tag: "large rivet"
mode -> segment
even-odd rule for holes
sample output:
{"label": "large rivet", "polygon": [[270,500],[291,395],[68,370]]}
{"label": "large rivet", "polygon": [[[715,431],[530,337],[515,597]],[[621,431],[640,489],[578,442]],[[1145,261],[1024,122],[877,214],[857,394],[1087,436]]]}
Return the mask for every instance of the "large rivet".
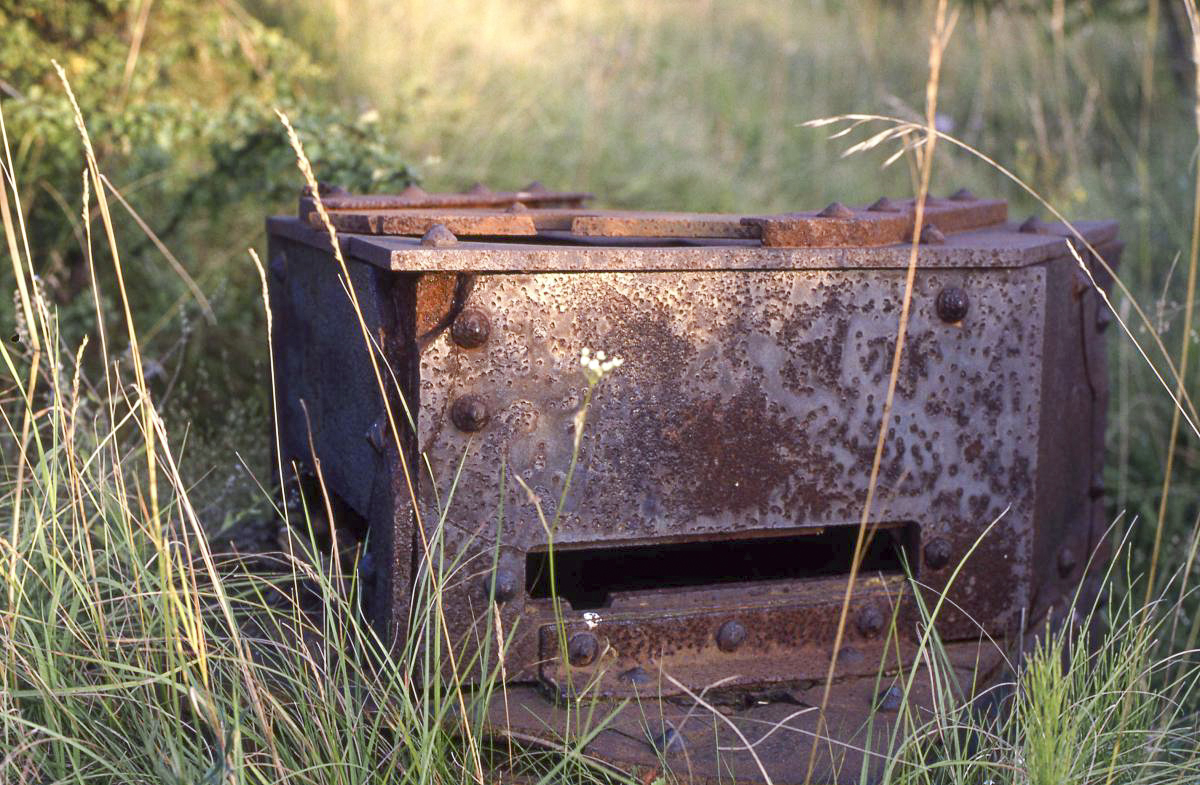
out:
{"label": "large rivet", "polygon": [[278,252],[272,256],[269,262],[269,270],[275,280],[282,282],[287,278],[287,259],[286,254],[282,252]]}
{"label": "large rivet", "polygon": [[946,539],[938,537],[931,540],[927,543],[924,549],[925,565],[932,569],[940,569],[944,567],[949,563],[951,556],[951,545]]}
{"label": "large rivet", "polygon": [[901,207],[892,202],[888,197],[885,196],[878,199],[867,208],[869,212],[881,212],[896,213],[901,212]]}
{"label": "large rivet", "polygon": [[453,423],[460,430],[466,432],[475,432],[485,428],[490,418],[486,402],[478,395],[464,395],[454,401],[451,407],[450,416]]}
{"label": "large rivet", "polygon": [[684,746],[683,738],[679,733],[671,724],[667,723],[662,733],[654,735],[649,741],[658,754],[665,754],[681,752]]}
{"label": "large rivet", "polygon": [[876,708],[882,712],[897,712],[901,706],[903,701],[903,691],[897,686],[891,686],[879,693],[876,698]]}
{"label": "large rivet", "polygon": [[421,202],[428,198],[427,192],[423,189],[415,184],[411,184],[400,192],[399,198],[407,202]]}
{"label": "large rivet", "polygon": [[1077,558],[1073,550],[1070,546],[1063,546],[1058,554],[1057,565],[1060,576],[1064,578],[1069,577],[1074,570],[1077,563]]}
{"label": "large rivet", "polygon": [[443,224],[435,224],[424,234],[420,242],[423,247],[440,248],[452,247],[458,243],[457,237]]}
{"label": "large rivet", "polygon": [[1018,230],[1020,233],[1033,234],[1045,234],[1049,232],[1049,227],[1035,215],[1032,215],[1019,225]]}
{"label": "large rivet", "polygon": [[885,623],[885,618],[881,609],[874,603],[869,603],[860,609],[856,621],[858,632],[865,637],[874,637],[882,631]]}
{"label": "large rivet", "polygon": [[651,677],[645,669],[640,666],[636,666],[619,674],[618,679],[636,686],[647,684],[651,681]]}
{"label": "large rivet", "polygon": [[944,233],[935,225],[931,223],[925,223],[922,228],[919,238],[920,244],[931,245],[939,245],[944,244],[946,238]]}
{"label": "large rivet", "polygon": [[725,652],[733,652],[743,643],[747,635],[747,632],[744,626],[736,620],[730,620],[721,625],[716,634],[716,641],[719,649]]}
{"label": "large rivet", "polygon": [[568,662],[574,667],[586,667],[596,660],[599,650],[599,643],[595,635],[589,632],[578,632],[571,636],[568,642]]}
{"label": "large rivet", "polygon": [[946,286],[938,294],[936,300],[936,310],[939,317],[942,321],[953,324],[961,322],[967,314],[969,309],[969,297],[963,289],[955,286]]}
{"label": "large rivet", "polygon": [[855,217],[854,211],[839,202],[835,201],[818,213],[816,217],[827,218],[851,219]]}
{"label": "large rivet", "polygon": [[498,567],[493,573],[484,577],[483,582],[484,597],[489,597],[497,603],[503,603],[512,599],[517,593],[518,582],[516,574],[510,569],[503,567]]}
{"label": "large rivet", "polygon": [[464,348],[470,349],[479,347],[486,342],[490,334],[490,321],[487,314],[483,310],[476,308],[466,308],[458,315],[451,327],[451,336],[455,343]]}

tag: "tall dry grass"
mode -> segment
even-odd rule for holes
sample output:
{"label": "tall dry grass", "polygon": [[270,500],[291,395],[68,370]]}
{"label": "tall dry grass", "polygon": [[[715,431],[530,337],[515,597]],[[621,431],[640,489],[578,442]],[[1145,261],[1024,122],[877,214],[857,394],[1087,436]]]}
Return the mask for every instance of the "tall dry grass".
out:
{"label": "tall dry grass", "polygon": [[[36,249],[30,249],[11,155],[5,138],[0,214],[17,284],[22,346],[0,346],[9,383],[0,405],[6,458],[0,492],[7,525],[0,528],[0,562],[6,591],[0,630],[0,782],[29,782],[484,782],[493,764],[480,709],[503,685],[489,672],[479,689],[414,678],[414,663],[425,672],[440,672],[440,659],[467,656],[448,635],[439,606],[441,585],[461,567],[440,548],[438,521],[424,522],[425,569],[421,572],[415,630],[399,649],[387,646],[360,617],[354,580],[302,538],[265,573],[214,556],[190,498],[170,431],[147,386],[134,315],[124,306],[122,340],[96,329],[105,369],[103,386],[81,373],[83,346],[63,346],[52,309],[38,290]],[[941,604],[926,608],[919,657],[902,679],[909,690],[920,666],[936,685],[932,713],[902,708],[884,776],[891,782],[1193,782],[1200,773],[1200,742],[1193,713],[1198,667],[1191,648],[1173,645],[1181,625],[1192,642],[1197,632],[1189,580],[1198,539],[1193,532],[1183,565],[1163,564],[1144,604],[1124,592],[1108,606],[1075,608],[1082,621],[1099,612],[1112,626],[1096,653],[1064,632],[1043,634],[1026,659],[1010,663],[1014,682],[970,701],[971,686],[959,683],[932,628]],[[1185,353],[1173,356],[1146,308],[1124,319],[1137,293],[1130,289],[1117,309],[1136,353],[1158,374],[1161,395],[1175,400],[1170,431],[1195,422]],[[114,266],[120,303],[129,301],[103,174],[89,148],[85,118],[76,116],[88,154],[83,164],[89,195],[82,206],[89,263]],[[892,133],[876,142],[923,140],[917,193],[929,193],[935,141],[976,149],[937,129],[938,69],[950,27],[948,5],[940,2],[924,122],[890,118]],[[549,755],[527,756],[506,748],[501,764],[530,769],[541,782],[600,780],[578,740]],[[620,4],[609,9],[570,7],[581,27],[629,10]],[[1056,71],[1076,68],[1060,25],[1053,39]],[[669,32],[673,20],[651,13],[648,19]],[[1194,283],[1187,288],[1181,311],[1194,308]],[[485,3],[496,22],[505,21],[502,7]],[[377,384],[388,386],[387,368],[376,368]],[[1084,138],[1077,117],[1062,122]],[[303,172],[306,165],[299,139],[292,135]],[[604,722],[580,728],[583,741]],[[1194,250],[1187,277],[1194,282]],[[548,533],[556,511],[546,511]]]}

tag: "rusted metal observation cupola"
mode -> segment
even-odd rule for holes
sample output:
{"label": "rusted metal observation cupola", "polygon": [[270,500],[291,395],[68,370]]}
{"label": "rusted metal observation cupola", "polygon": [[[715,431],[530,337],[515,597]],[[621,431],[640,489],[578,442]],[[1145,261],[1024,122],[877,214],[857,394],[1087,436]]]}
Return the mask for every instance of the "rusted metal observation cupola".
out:
{"label": "rusted metal observation cupola", "polygon": [[[493,721],[527,739],[555,740],[578,701],[601,700],[596,718],[635,697],[589,745],[588,753],[624,768],[664,765],[694,781],[762,781],[761,761],[775,783],[803,781],[864,505],[898,326],[914,219],[911,200],[773,216],[588,210],[586,194],[550,192],[535,184],[521,191],[353,196],[334,188],[322,197],[339,238],[360,320],[310,195],[302,198],[300,216],[269,219],[271,299],[282,459],[302,484],[314,484],[316,458],[343,536],[367,536],[359,569],[370,614],[390,636],[402,635],[429,540],[445,544],[444,611],[465,663],[480,646],[490,653],[461,674],[469,682],[497,666],[496,623],[507,641]],[[1101,481],[1107,389],[1104,332],[1109,312],[1068,246],[1062,225],[1008,222],[1006,203],[961,193],[928,201],[908,333],[861,569],[851,599],[814,780],[858,780],[863,750],[885,748],[919,635],[917,605],[905,570],[934,599],[965,559],[935,625],[967,684],[999,663],[996,646],[1064,604],[1100,543],[1104,524]],[[551,517],[566,480],[585,383],[578,362],[583,347],[619,354],[626,362],[597,388],[549,556],[547,529],[519,476]],[[1115,223],[1086,221],[1076,227],[1110,264],[1120,252]],[[1074,242],[1100,287],[1109,279],[1082,243]],[[549,572],[553,560],[565,631],[557,627]],[[927,701],[929,684],[920,677],[908,701]]]}

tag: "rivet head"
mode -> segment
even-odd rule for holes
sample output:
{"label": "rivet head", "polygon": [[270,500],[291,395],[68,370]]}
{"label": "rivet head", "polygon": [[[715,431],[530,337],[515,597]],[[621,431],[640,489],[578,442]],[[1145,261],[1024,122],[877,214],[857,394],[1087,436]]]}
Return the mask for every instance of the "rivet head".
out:
{"label": "rivet head", "polygon": [[386,446],[387,422],[385,417],[381,416],[374,421],[368,429],[366,436],[367,439],[376,452],[382,453]]}
{"label": "rivet head", "polygon": [[651,678],[647,671],[640,666],[636,666],[619,674],[618,679],[636,686],[650,683]]}
{"label": "rivet head", "polygon": [[920,244],[931,245],[939,245],[945,242],[945,234],[935,225],[931,223],[925,223],[922,228],[919,238]]}
{"label": "rivet head", "polygon": [[516,596],[518,585],[517,577],[514,571],[505,567],[498,567],[494,572],[483,577],[483,595],[490,598],[497,603],[504,603]]}
{"label": "rivet head", "polygon": [[476,432],[484,428],[488,423],[490,416],[486,402],[478,395],[464,395],[454,401],[451,407],[450,416],[455,427],[464,432]]}
{"label": "rivet head", "polygon": [[599,652],[599,643],[595,635],[590,632],[577,632],[568,640],[568,662],[574,667],[584,667],[593,663]]}
{"label": "rivet head", "polygon": [[1032,215],[1019,225],[1018,230],[1020,233],[1033,234],[1043,234],[1048,233],[1049,227],[1035,215]]}
{"label": "rivet head", "polygon": [[1091,498],[1098,499],[1104,496],[1106,492],[1106,486],[1102,469],[1097,469],[1094,474],[1089,491]]}
{"label": "rivet head", "polygon": [[891,713],[897,712],[901,706],[903,701],[903,691],[897,686],[891,686],[879,693],[876,698],[876,707],[879,711]]}
{"label": "rivet head", "polygon": [[874,603],[869,603],[860,609],[856,621],[858,632],[865,637],[874,637],[882,631],[885,623],[885,618],[881,609]]}
{"label": "rivet head", "polygon": [[974,201],[977,197],[968,189],[964,187],[959,189],[950,195],[949,199],[955,201]]}
{"label": "rivet head", "polygon": [[716,640],[719,650],[726,652],[733,652],[743,643],[747,635],[747,631],[743,625],[737,621],[730,620],[721,625],[716,634]]}
{"label": "rivet head", "polygon": [[426,191],[417,185],[413,184],[408,186],[399,193],[399,198],[407,202],[419,202],[427,199],[428,195]]}
{"label": "rivet head", "polygon": [[1077,558],[1073,549],[1069,546],[1065,546],[1058,552],[1057,566],[1060,577],[1066,578],[1070,576],[1074,570],[1077,563]]}
{"label": "rivet head", "polygon": [[827,218],[851,219],[855,217],[854,211],[839,202],[835,201],[818,213],[816,217]]}
{"label": "rivet head", "polygon": [[879,212],[896,213],[901,212],[901,207],[897,205],[891,200],[885,196],[878,199],[867,208],[869,212]]}
{"label": "rivet head", "polygon": [[951,545],[946,539],[938,537],[931,540],[927,543],[924,549],[924,557],[926,566],[932,569],[940,569],[948,565],[951,557]]}
{"label": "rivet head", "polygon": [[456,318],[451,327],[451,336],[454,342],[461,347],[469,349],[476,348],[484,344],[489,338],[491,326],[489,317],[483,310],[476,308],[466,308]]}
{"label": "rivet head", "polygon": [[667,754],[681,752],[684,746],[683,738],[676,729],[671,724],[667,723],[664,728],[663,732],[655,735],[649,740],[655,751],[661,754]]}
{"label": "rivet head", "polygon": [[491,191],[487,186],[480,182],[476,182],[466,193],[473,195],[487,195],[492,193]]}
{"label": "rivet head", "polygon": [[421,246],[433,248],[443,248],[455,246],[458,241],[456,236],[443,224],[435,224],[424,234],[420,242]]}
{"label": "rivet head", "polygon": [[938,316],[942,321],[953,324],[961,322],[967,315],[969,308],[969,297],[963,289],[955,286],[946,286],[938,294],[936,300],[936,309]]}
{"label": "rivet head", "polygon": [[1102,304],[1098,307],[1096,318],[1096,327],[1098,331],[1102,332],[1106,330],[1113,320],[1113,315],[1111,310],[1106,305]]}
{"label": "rivet head", "polygon": [[278,252],[272,256],[269,262],[269,269],[272,276],[277,281],[282,282],[287,278],[287,259],[286,254],[282,252]]}

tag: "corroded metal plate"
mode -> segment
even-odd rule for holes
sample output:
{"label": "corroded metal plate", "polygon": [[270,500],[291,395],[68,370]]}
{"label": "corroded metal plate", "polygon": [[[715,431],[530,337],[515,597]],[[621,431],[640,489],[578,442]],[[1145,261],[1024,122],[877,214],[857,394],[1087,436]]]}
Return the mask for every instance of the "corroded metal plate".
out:
{"label": "corroded metal plate", "polygon": [[[911,203],[759,217],[586,210],[569,194],[520,205],[478,190],[472,195],[407,195],[387,199],[329,195],[336,226],[373,233],[398,220],[412,236],[357,233],[339,235],[375,354],[391,385],[381,395],[326,235],[302,219],[271,219],[272,308],[284,462],[310,481],[319,458],[335,514],[369,534],[359,571],[370,615],[393,640],[405,632],[411,587],[432,559],[445,570],[444,608],[467,684],[499,666],[509,686],[490,708],[497,728],[552,745],[586,707],[617,715],[588,751],[642,777],[668,768],[696,782],[766,780],[727,724],[688,695],[704,690],[721,715],[752,739],[774,782],[803,782],[821,681],[836,654],[836,681],[814,780],[857,781],[864,767],[874,777],[893,737],[876,681],[911,667],[918,636],[917,593],[949,596],[935,627],[963,674],[991,675],[999,654],[977,645],[982,635],[1011,642],[1031,620],[1054,618],[1103,539],[1102,462],[1106,399],[1102,307],[1055,224],[1007,224],[1004,204],[963,195],[929,202],[927,218],[941,230],[919,245],[911,315],[862,570],[853,590],[840,650],[833,644],[877,436],[911,250]],[[573,481],[557,518],[585,387],[577,362],[583,346],[618,353],[626,363],[596,390]],[[431,219],[452,217],[524,227],[507,242],[455,239],[441,226],[436,245],[415,236]],[[1077,225],[1112,264],[1119,253],[1114,223]],[[504,235],[496,225],[476,224],[462,234]],[[930,682],[921,676],[912,699],[925,706]],[[671,728],[679,744],[654,747]]]}

